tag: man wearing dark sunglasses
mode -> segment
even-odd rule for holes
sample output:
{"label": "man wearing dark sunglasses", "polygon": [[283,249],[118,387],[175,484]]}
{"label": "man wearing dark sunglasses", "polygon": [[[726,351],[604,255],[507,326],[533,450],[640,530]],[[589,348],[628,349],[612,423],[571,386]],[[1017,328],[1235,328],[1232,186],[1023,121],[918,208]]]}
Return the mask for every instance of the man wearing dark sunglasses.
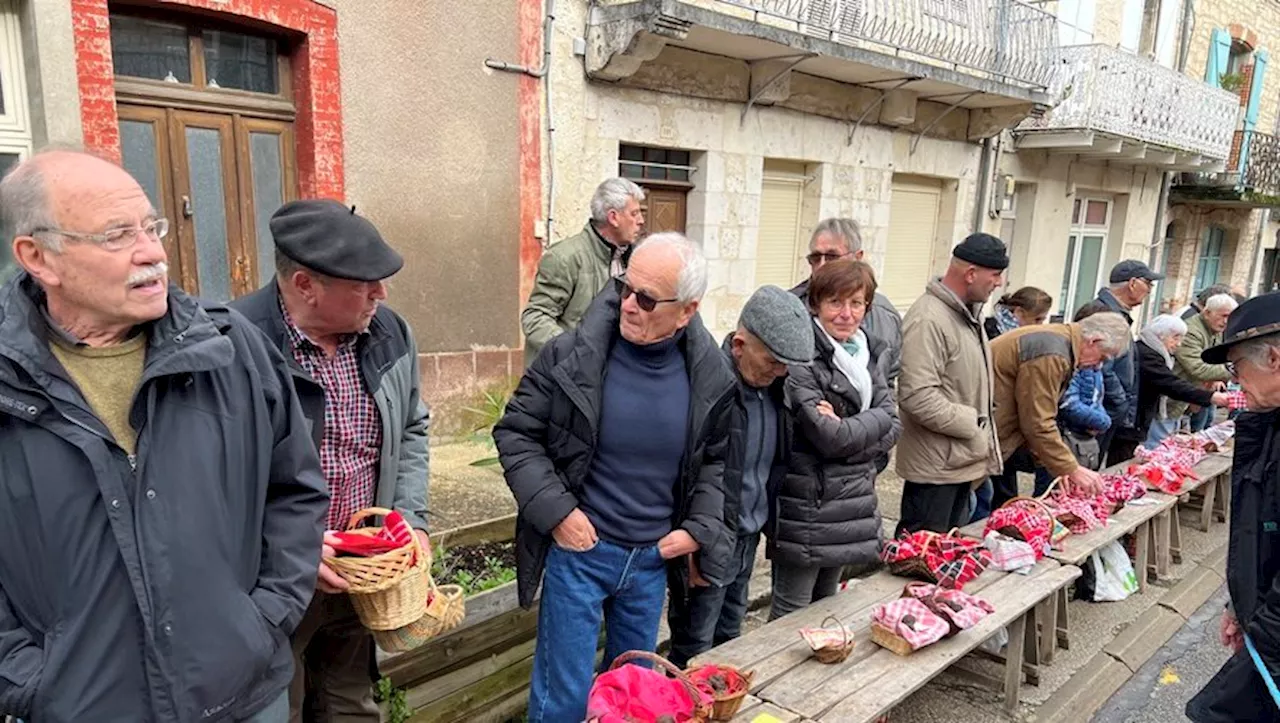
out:
{"label": "man wearing dark sunglasses", "polygon": [[[809,254],[805,257],[810,266],[811,272],[815,272],[826,263],[845,258],[865,260],[859,226],[852,218],[833,217],[822,220],[815,228],[811,237]],[[900,372],[902,343],[902,316],[886,296],[877,292],[862,322],[862,330],[887,343],[886,353],[888,358],[887,381],[892,388]],[[793,288],[792,292],[807,304],[809,278]]]}
{"label": "man wearing dark sunglasses", "polygon": [[521,326],[526,338],[526,365],[531,363],[543,346],[556,336],[575,327],[580,323],[592,300],[611,279],[624,273],[628,257],[644,226],[644,215],[640,205],[645,199],[644,191],[632,181],[619,177],[606,180],[598,186],[590,202],[591,218],[579,234],[556,243],[543,253],[529,300],[521,315]]}
{"label": "man wearing dark sunglasses", "polygon": [[593,673],[593,655],[602,621],[606,631],[605,665],[627,649],[654,650],[666,586],[727,583],[737,520],[726,520],[723,480],[736,382],[730,367],[696,313],[707,284],[706,263],[697,247],[679,233],[654,234],[636,247],[624,276],[597,295],[577,329],[554,338],[528,369],[493,434],[505,475],[519,508],[516,536],[519,600],[528,608],[541,581],[542,591],[529,711],[533,723],[583,720]]}

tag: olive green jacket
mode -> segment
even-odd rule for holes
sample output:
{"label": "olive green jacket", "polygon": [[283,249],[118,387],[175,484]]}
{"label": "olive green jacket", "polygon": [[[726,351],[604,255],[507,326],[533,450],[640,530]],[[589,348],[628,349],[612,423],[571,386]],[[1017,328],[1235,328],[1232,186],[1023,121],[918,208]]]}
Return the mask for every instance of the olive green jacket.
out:
{"label": "olive green jacket", "polygon": [[580,233],[554,244],[543,253],[529,300],[521,315],[521,324],[525,339],[525,366],[533,361],[544,346],[555,337],[578,326],[592,300],[609,282],[612,257],[611,247],[588,223]]}
{"label": "olive green jacket", "polygon": [[[1221,342],[1221,336],[1208,329],[1201,315],[1197,314],[1186,320],[1187,331],[1181,344],[1174,354],[1174,371],[1178,377],[1197,385],[1221,381],[1230,381],[1231,377],[1225,366],[1205,363],[1201,358],[1202,351]],[[1167,407],[1169,418],[1174,419],[1183,415],[1190,405],[1170,399]]]}

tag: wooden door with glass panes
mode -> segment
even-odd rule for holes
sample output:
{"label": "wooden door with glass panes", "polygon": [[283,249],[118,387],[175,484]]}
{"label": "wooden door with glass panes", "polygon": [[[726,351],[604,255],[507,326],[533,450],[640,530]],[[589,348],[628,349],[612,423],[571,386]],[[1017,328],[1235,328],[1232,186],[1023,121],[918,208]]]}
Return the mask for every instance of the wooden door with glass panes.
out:
{"label": "wooden door with glass panes", "polygon": [[170,235],[164,240],[172,278],[188,291],[211,299],[226,300],[247,294],[267,282],[274,273],[274,252],[268,219],[284,203],[297,197],[293,113],[286,58],[278,52],[276,40],[228,28],[148,15],[111,14],[111,25],[123,165],[138,179],[159,213],[172,221]]}

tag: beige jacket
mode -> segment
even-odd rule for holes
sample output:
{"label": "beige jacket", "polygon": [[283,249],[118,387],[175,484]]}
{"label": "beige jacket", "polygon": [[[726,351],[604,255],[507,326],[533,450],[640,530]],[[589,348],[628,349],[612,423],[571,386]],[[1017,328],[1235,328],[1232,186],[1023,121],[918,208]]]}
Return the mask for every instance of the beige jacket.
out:
{"label": "beige jacket", "polygon": [[977,309],[967,307],[936,278],[905,315],[902,330],[902,367],[899,379],[899,410],[903,431],[896,453],[896,470],[903,479],[919,483],[976,483],[1003,469],[993,418],[991,357],[987,339]]}

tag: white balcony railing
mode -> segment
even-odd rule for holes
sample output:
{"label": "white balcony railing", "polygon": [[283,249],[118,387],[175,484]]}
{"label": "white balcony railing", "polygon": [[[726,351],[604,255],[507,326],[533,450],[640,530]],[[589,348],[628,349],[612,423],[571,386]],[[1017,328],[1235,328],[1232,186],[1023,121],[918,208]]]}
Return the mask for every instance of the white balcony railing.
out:
{"label": "white balcony railing", "polygon": [[1064,47],[1057,51],[1059,69],[1050,93],[1061,98],[1061,103],[1040,118],[1029,118],[1018,127],[1018,131],[1090,130],[1216,160],[1225,160],[1229,155],[1239,110],[1239,97],[1151,61],[1109,46],[1085,45]]}
{"label": "white balcony railing", "polygon": [[727,3],[799,24],[802,32],[860,48],[869,44],[894,55],[903,51],[970,71],[976,71],[1033,88],[1048,88],[1053,78],[1052,51],[1057,45],[1055,16],[1017,0],[722,0]]}

